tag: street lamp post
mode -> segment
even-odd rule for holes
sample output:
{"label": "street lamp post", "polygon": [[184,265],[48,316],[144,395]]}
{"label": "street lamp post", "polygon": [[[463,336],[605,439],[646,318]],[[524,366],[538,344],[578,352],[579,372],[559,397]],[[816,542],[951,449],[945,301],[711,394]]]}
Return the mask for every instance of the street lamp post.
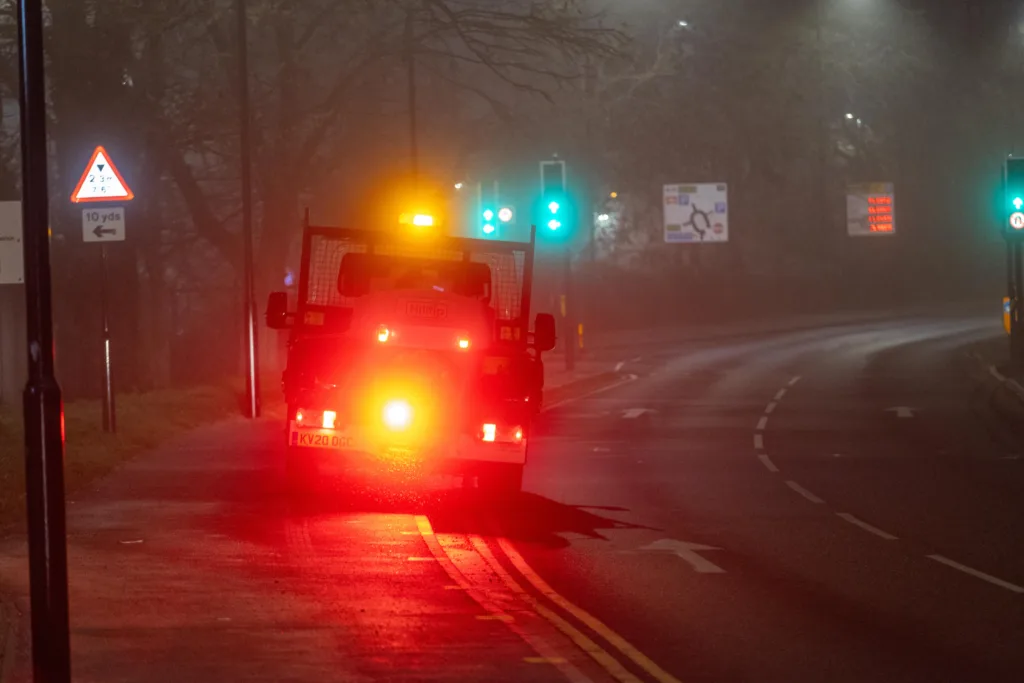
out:
{"label": "street lamp post", "polygon": [[409,124],[410,164],[414,181],[418,174],[417,94],[416,85],[416,78],[414,16],[413,9],[407,11],[405,27],[404,43],[407,72],[407,96]]}
{"label": "street lamp post", "polygon": [[33,679],[38,683],[69,683],[71,679],[69,631],[62,398],[54,371],[51,280],[48,227],[48,153],[46,135],[46,91],[42,0],[21,0],[18,4],[21,145],[23,184],[22,214],[29,377],[24,393],[25,463],[28,536]]}
{"label": "street lamp post", "polygon": [[252,419],[259,418],[261,410],[258,363],[258,334],[256,324],[252,219],[251,155],[250,144],[250,104],[248,76],[248,48],[246,0],[236,0],[235,7],[237,20],[239,101],[240,115],[240,151],[243,254],[243,284],[246,375],[246,416]]}

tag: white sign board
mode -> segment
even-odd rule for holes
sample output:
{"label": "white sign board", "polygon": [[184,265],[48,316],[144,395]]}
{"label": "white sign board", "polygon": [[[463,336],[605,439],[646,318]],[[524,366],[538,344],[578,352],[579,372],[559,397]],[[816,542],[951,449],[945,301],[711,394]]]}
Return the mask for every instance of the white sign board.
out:
{"label": "white sign board", "polygon": [[723,183],[665,185],[663,194],[665,243],[728,242],[728,209],[727,184]]}
{"label": "white sign board", "polygon": [[895,200],[893,183],[876,182],[852,184],[848,186],[847,201],[847,227],[849,236],[875,236],[895,234]]}
{"label": "white sign board", "polygon": [[0,284],[22,284],[24,280],[24,266],[22,236],[23,235],[21,201],[0,202]]}
{"label": "white sign board", "polygon": [[113,208],[92,208],[83,210],[83,242],[116,242],[125,240],[125,215],[123,206]]}

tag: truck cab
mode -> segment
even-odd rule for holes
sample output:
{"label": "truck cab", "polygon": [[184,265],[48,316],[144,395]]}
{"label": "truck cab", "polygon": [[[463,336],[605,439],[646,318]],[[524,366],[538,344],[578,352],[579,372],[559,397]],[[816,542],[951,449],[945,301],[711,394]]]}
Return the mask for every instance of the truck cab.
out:
{"label": "truck cab", "polygon": [[310,225],[307,218],[304,229],[297,309],[289,312],[285,292],[272,293],[268,302],[267,321],[271,328],[289,330],[287,365],[281,380],[287,404],[287,469],[291,480],[314,478],[324,463],[387,470],[401,464],[476,479],[481,488],[518,492],[527,458],[532,418],[540,408],[543,383],[542,354],[555,346],[554,318],[538,314],[531,332],[529,324],[535,233],[528,242],[504,242],[452,237],[425,232],[391,232]]}

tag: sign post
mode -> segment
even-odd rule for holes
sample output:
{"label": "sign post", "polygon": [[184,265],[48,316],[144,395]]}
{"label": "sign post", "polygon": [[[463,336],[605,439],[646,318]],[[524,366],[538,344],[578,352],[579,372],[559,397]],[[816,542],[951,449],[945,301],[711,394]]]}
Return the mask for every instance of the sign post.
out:
{"label": "sign post", "polygon": [[42,0],[21,0],[18,7],[20,98],[23,240],[27,340],[28,378],[24,393],[25,471],[29,566],[33,681],[40,683],[71,683],[68,597],[62,396],[54,372],[51,277],[49,243],[48,157],[43,4]]}
{"label": "sign post", "polygon": [[109,322],[108,267],[107,244],[111,242],[123,242],[126,238],[124,206],[109,206],[113,202],[131,201],[135,196],[115,166],[104,148],[100,146],[96,148],[71,198],[74,203],[94,203],[103,205],[82,209],[83,243],[100,243],[100,280],[101,330],[103,350],[103,406],[102,417],[104,431],[116,433],[116,407],[112,367],[111,339]]}

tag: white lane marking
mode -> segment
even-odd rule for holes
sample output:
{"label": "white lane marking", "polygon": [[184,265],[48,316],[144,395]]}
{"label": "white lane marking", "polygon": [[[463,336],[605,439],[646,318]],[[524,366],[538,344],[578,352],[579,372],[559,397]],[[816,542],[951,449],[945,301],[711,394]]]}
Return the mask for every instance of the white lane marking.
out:
{"label": "white lane marking", "polygon": [[725,570],[699,555],[697,551],[721,550],[720,548],[701,544],[669,539],[662,539],[638,549],[649,551],[668,551],[685,560],[697,573],[725,573]]}
{"label": "white lane marking", "polygon": [[625,419],[635,419],[645,414],[655,412],[650,409],[646,408],[631,408],[623,411],[622,416]]}
{"label": "white lane marking", "polygon": [[581,395],[572,397],[544,406],[541,412],[545,412],[559,406],[573,402],[615,389],[637,380],[640,376],[633,374],[629,374],[623,380]]}
{"label": "white lane marking", "polygon": [[823,504],[824,500],[820,498],[794,481],[788,479],[785,484],[790,487],[790,488],[804,497],[811,502],[817,504]]}
{"label": "white lane marking", "polygon": [[990,374],[996,379],[1001,382],[1005,382],[1006,378],[994,365],[990,365],[989,368]]}
{"label": "white lane marking", "polygon": [[773,401],[767,405],[765,410],[765,414],[769,415],[773,413],[777,406],[777,402]]}
{"label": "white lane marking", "polygon": [[634,363],[635,363],[639,362],[642,358],[642,356],[638,356],[629,360],[629,362]]}
{"label": "white lane marking", "polygon": [[898,538],[891,534],[871,525],[861,520],[849,513],[836,513],[837,516],[859,527],[868,532],[876,535],[886,540],[898,540]]}
{"label": "white lane marking", "polygon": [[614,371],[618,372],[624,367],[625,363],[625,361],[620,361],[620,362],[616,364]]}
{"label": "white lane marking", "polygon": [[1024,594],[1024,587],[1013,584],[983,572],[979,571],[938,554],[927,555],[928,558],[950,567],[1008,590],[1015,593]]}
{"label": "white lane marking", "polygon": [[801,376],[795,376],[788,382],[788,386],[790,387],[794,386],[801,380]]}
{"label": "white lane marking", "polygon": [[762,434],[754,434],[754,445],[755,449],[762,450],[764,449],[764,443]]}
{"label": "white lane marking", "polygon": [[766,416],[762,416],[759,420],[757,424],[756,431],[764,431],[766,427],[768,419]]}
{"label": "white lane marking", "polygon": [[764,453],[758,454],[758,458],[762,463],[770,472],[777,473],[780,471],[771,460],[768,455]]}
{"label": "white lane marking", "polygon": [[775,398],[774,396],[775,401],[781,401],[786,394],[787,393],[787,389],[786,388],[782,388],[776,393]]}

